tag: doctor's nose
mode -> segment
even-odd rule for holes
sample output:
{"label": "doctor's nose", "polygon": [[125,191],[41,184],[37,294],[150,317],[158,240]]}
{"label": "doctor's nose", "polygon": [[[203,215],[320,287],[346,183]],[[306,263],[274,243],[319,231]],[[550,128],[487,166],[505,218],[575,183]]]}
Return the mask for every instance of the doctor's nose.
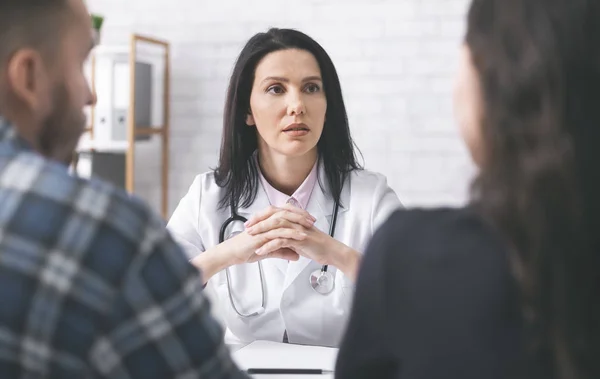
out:
{"label": "doctor's nose", "polygon": [[301,96],[299,95],[291,95],[288,104],[288,115],[292,116],[301,115],[305,114],[306,112],[305,105]]}

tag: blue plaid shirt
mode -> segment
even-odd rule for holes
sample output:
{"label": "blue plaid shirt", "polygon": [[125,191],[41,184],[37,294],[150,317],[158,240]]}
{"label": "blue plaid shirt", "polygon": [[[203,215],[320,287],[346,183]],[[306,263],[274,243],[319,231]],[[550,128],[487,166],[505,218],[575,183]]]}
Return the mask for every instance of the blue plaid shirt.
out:
{"label": "blue plaid shirt", "polygon": [[139,201],[116,189],[97,181],[88,181],[71,176],[65,166],[50,162],[32,151],[15,134],[14,129],[0,117],[0,378],[182,378],[245,378],[235,366],[223,341],[223,330],[212,317],[197,270],[192,267],[166,230],[163,221]]}

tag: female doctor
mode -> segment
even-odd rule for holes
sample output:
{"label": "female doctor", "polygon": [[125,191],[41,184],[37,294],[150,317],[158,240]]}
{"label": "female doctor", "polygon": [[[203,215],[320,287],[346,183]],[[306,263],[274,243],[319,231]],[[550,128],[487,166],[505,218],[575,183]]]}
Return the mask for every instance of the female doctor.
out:
{"label": "female doctor", "polygon": [[350,311],[355,279],[361,255],[374,231],[401,203],[382,175],[362,169],[357,163],[338,77],[330,57],[318,43],[301,32],[287,29],[270,29],[251,38],[243,49],[235,65],[227,93],[220,161],[215,170],[197,176],[168,223],[168,228],[216,291],[218,301],[229,335],[243,343],[258,339],[324,346],[338,346]]}

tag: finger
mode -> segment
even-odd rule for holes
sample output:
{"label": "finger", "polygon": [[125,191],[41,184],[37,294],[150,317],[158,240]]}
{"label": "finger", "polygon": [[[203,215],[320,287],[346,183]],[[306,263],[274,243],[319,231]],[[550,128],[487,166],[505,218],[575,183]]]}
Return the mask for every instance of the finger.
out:
{"label": "finger", "polygon": [[267,232],[261,234],[260,236],[262,241],[266,240],[267,242],[272,240],[279,239],[291,239],[301,241],[307,238],[308,236],[306,233],[300,230],[292,228],[277,228],[279,229],[274,229]]}
{"label": "finger", "polygon": [[307,212],[300,208],[292,206],[291,204],[287,204],[282,207],[277,207],[271,206],[263,211],[256,214],[251,217],[245,224],[247,228],[252,226],[271,217],[276,213],[285,210],[303,216],[314,223],[317,220]]}
{"label": "finger", "polygon": [[272,252],[260,258],[277,258],[291,261],[295,261],[299,260],[299,255],[294,251],[288,248],[284,248]]}
{"label": "finger", "polygon": [[294,228],[294,224],[299,225],[309,229],[315,224],[312,220],[293,212],[285,210],[283,210],[273,215],[268,219],[260,222],[246,229],[247,233],[251,235],[255,235],[266,232],[273,229],[282,228]]}
{"label": "finger", "polygon": [[303,216],[313,221],[314,223],[316,220],[316,218],[306,211],[304,209],[300,208],[288,203],[287,203],[280,209],[283,209],[288,210]]}
{"label": "finger", "polygon": [[266,220],[262,221],[255,225],[246,229],[246,233],[252,236],[259,235],[268,232],[272,230],[281,229],[294,229],[300,227],[284,218],[274,216]]}
{"label": "finger", "polygon": [[300,256],[298,253],[291,249],[287,248],[283,248],[272,252],[265,255],[260,256],[255,254],[248,260],[248,263],[252,263],[261,260],[271,258],[275,258],[282,259],[290,261],[295,261],[299,260]]}
{"label": "finger", "polygon": [[280,238],[279,239],[275,239],[268,242],[254,252],[256,255],[263,256],[280,249],[288,247],[291,247],[293,240]]}
{"label": "finger", "polygon": [[247,227],[245,228],[247,228],[257,223],[265,220],[272,216],[274,214],[281,210],[281,209],[273,206],[269,206],[264,210],[255,214],[243,224]]}
{"label": "finger", "polygon": [[[278,216],[285,219],[289,221],[294,223],[299,224],[307,228],[311,228],[314,225],[315,219],[303,210],[301,214],[292,210],[282,210],[272,217]],[[295,208],[298,209],[300,208]]]}

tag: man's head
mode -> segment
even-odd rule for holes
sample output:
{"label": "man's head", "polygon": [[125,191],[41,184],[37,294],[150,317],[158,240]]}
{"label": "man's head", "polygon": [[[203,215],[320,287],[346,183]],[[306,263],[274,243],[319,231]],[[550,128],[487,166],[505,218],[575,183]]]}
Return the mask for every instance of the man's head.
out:
{"label": "man's head", "polygon": [[83,68],[93,44],[91,20],[82,0],[0,0],[0,114],[14,124],[19,134],[36,150],[47,157],[68,163],[87,121],[82,108],[95,102],[95,95],[91,93]]}

